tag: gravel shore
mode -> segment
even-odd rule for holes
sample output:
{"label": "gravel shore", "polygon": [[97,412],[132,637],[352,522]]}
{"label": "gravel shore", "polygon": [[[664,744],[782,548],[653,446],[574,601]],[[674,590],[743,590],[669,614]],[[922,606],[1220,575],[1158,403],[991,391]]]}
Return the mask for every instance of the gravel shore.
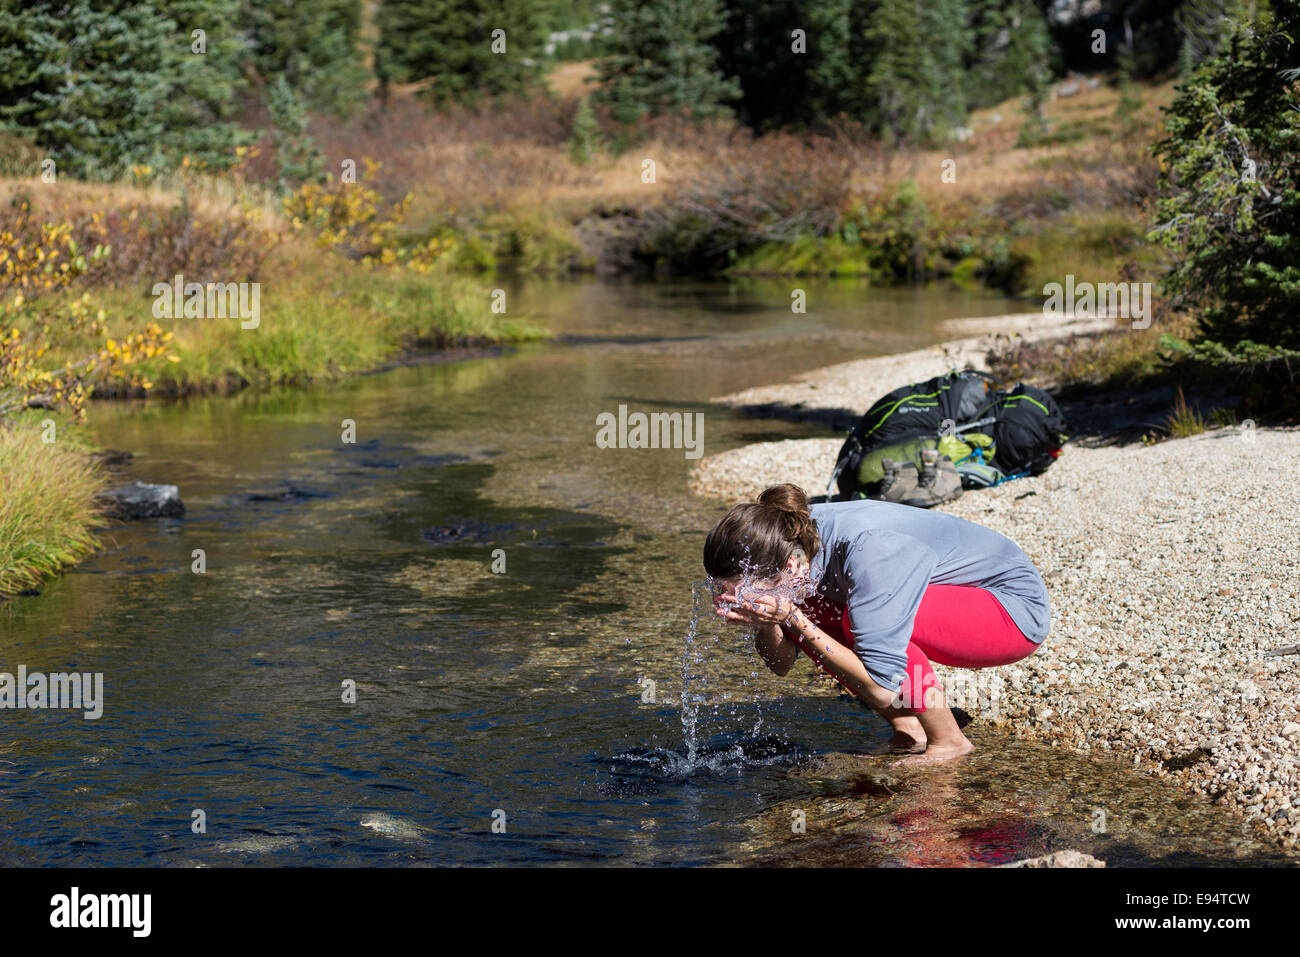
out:
{"label": "gravel shore", "polygon": [[[1266,651],[1300,643],[1300,486],[1294,468],[1300,457],[1300,429],[1227,428],[1147,446],[1071,447],[1046,474],[967,494],[942,509],[997,530],[1017,541],[1044,574],[1053,606],[1053,631],[1040,651],[1020,664],[976,673],[936,668],[953,691],[954,703],[976,716],[1028,736],[1074,749],[1120,754],[1140,768],[1235,807],[1283,847],[1300,849],[1300,654],[1265,657]],[[691,484],[698,494],[739,502],[775,482],[793,481],[815,494],[824,491],[841,439],[833,438],[755,444],[700,460]],[[845,407],[859,409],[889,388],[933,374],[922,371],[863,386],[859,379]],[[794,385],[740,394],[795,395]]]}
{"label": "gravel shore", "polygon": [[805,374],[788,383],[759,386],[713,399],[718,403],[735,408],[844,409],[861,416],[875,399],[900,385],[921,381],[954,369],[972,368],[986,371],[989,350],[1006,346],[1016,339],[1040,340],[1114,329],[1116,320],[1105,318],[1047,317],[1038,312],[991,317],[951,320],[943,324],[947,333],[961,337],[908,353],[850,361]]}

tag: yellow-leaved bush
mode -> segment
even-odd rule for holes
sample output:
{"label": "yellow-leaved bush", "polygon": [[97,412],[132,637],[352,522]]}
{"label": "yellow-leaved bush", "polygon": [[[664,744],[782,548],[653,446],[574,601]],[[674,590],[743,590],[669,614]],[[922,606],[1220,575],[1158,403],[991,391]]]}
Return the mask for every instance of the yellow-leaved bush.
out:
{"label": "yellow-leaved bush", "polygon": [[[147,390],[153,386],[139,368],[145,361],[159,357],[177,361],[167,350],[172,335],[151,321],[142,330],[115,338],[108,335],[105,310],[93,308],[88,293],[74,299],[63,293],[72,282],[110,253],[107,247],[98,245],[89,258],[81,252],[72,236],[73,225],[66,221],[33,223],[24,203],[12,227],[0,232],[0,418],[25,408],[63,409],[78,419],[84,416],[84,406],[96,384],[111,380],[133,389]],[[60,361],[51,358],[53,353],[67,354],[72,349],[75,354]]]}
{"label": "yellow-leaved bush", "polygon": [[422,242],[407,240],[401,232],[413,197],[409,194],[390,206],[372,184],[383,164],[364,158],[364,169],[358,182],[305,183],[283,199],[284,210],[293,230],[312,232],[319,247],[338,251],[366,266],[401,266],[425,273],[432,271],[454,244],[450,238],[434,236]]}

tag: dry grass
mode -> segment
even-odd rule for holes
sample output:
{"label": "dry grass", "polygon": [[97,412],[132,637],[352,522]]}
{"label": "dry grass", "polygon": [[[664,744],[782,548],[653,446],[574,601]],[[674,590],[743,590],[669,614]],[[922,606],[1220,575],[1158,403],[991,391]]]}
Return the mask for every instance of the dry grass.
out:
{"label": "dry grass", "polygon": [[[1111,188],[1121,160],[1145,154],[1145,146],[1154,141],[1163,122],[1160,109],[1173,99],[1173,82],[1142,88],[1143,106],[1135,116],[1128,136],[1114,115],[1120,96],[1118,91],[1105,85],[1067,97],[1050,100],[1045,109],[1049,129],[1061,140],[1027,148],[1015,147],[1025,115],[1017,99],[972,113],[968,124],[973,135],[965,142],[944,149],[924,151],[895,158],[893,173],[915,177],[927,201],[940,192],[979,198],[1040,190],[1050,180],[1078,180],[1080,187],[1096,194]],[[957,182],[944,184],[939,177],[944,158],[957,160]],[[1135,147],[1118,157],[1114,148],[1117,140],[1131,140]]]}
{"label": "dry grass", "polygon": [[661,254],[667,261],[679,260],[685,265],[711,262],[723,254],[767,243],[788,244],[806,237],[822,237],[836,229],[853,200],[851,171],[856,157],[851,144],[827,138],[802,139],[786,136],[769,136],[754,140],[746,149],[716,148],[709,162],[665,204],[651,210],[648,220],[656,235],[665,237]]}
{"label": "dry grass", "polygon": [[[590,164],[575,163],[568,153],[567,136],[560,142],[474,140],[447,136],[424,143],[402,160],[415,194],[411,219],[418,221],[422,213],[433,218],[446,211],[558,210],[576,219],[594,210],[626,207],[639,208],[660,203],[675,187],[694,181],[703,173],[716,167],[720,155],[748,153],[752,139],[741,131],[664,125],[650,130],[648,138],[617,156],[604,151]],[[645,182],[646,160],[653,162],[653,180]]]}
{"label": "dry grass", "polygon": [[162,213],[174,208],[184,195],[195,216],[212,221],[224,219],[245,210],[251,213],[257,226],[270,232],[282,232],[286,226],[278,199],[269,192],[228,177],[191,175],[152,179],[147,182],[88,183],[70,179],[60,179],[53,183],[44,183],[38,177],[22,178],[0,178],[0,205],[9,205],[17,195],[31,198],[34,207],[46,212],[53,218],[76,218],[97,211],[140,209]]}
{"label": "dry grass", "polygon": [[80,284],[98,286],[161,281],[179,273],[210,280],[242,281],[254,278],[275,244],[282,239],[283,224],[276,212],[237,196],[233,185],[224,190],[214,181],[196,178],[190,189],[163,185],[97,184],[0,179],[0,230],[14,235],[16,243],[24,243],[41,224],[67,224],[79,249],[88,256],[100,246],[111,253],[95,261],[79,279]]}
{"label": "dry grass", "polygon": [[[409,180],[447,199],[461,183],[461,200],[488,201],[500,208],[556,202],[568,205],[643,203],[661,200],[672,187],[701,178],[723,162],[742,162],[748,154],[802,143],[805,138],[782,133],[756,139],[744,131],[721,124],[698,126],[663,120],[643,126],[644,140],[621,155],[584,167],[569,159],[566,146],[573,110],[574,84],[590,73],[590,64],[563,64],[551,77],[562,101],[549,106],[541,123],[531,107],[517,104],[504,115],[464,114],[422,120],[403,111],[400,125],[408,132],[415,126],[428,131],[407,147],[411,154]],[[1153,177],[1154,163],[1145,153],[1161,122],[1160,108],[1172,99],[1172,82],[1144,89],[1144,103],[1126,136],[1114,114],[1120,95],[1107,85],[1050,101],[1046,109],[1049,127],[1061,141],[1021,150],[1015,146],[1024,117],[1018,100],[973,113],[970,120],[971,139],[933,150],[891,150],[854,130],[840,131],[830,140],[855,146],[851,185],[860,191],[889,191],[903,180],[914,179],[928,205],[972,200],[986,203],[996,196],[1037,193],[1056,185],[1073,196],[1096,196],[1143,189],[1133,180]],[[957,182],[944,183],[941,176],[944,159],[957,160]],[[643,159],[654,159],[657,182],[647,185],[641,178]],[[1117,155],[1116,141],[1128,141],[1131,147]]]}
{"label": "dry grass", "polygon": [[1185,397],[1183,389],[1180,385],[1177,393],[1177,397],[1171,411],[1165,420],[1165,429],[1170,438],[1183,438],[1204,432],[1207,427],[1206,422],[1197,409],[1189,405]]}
{"label": "dry grass", "polygon": [[[565,64],[552,75],[558,97],[514,104],[499,112],[462,112],[431,118],[416,104],[389,104],[397,113],[380,121],[372,135],[389,153],[385,168],[401,189],[413,191],[412,228],[498,235],[513,222],[554,237],[571,232],[575,223],[594,217],[627,217],[637,230],[666,217],[680,219],[678,205],[695,205],[732,170],[780,166],[773,158],[798,155],[812,180],[842,177],[846,221],[860,209],[885,205],[907,180],[914,181],[932,233],[956,248],[970,238],[986,254],[993,236],[1011,243],[1011,261],[1030,262],[1025,289],[1068,272],[1109,280],[1122,268],[1152,274],[1158,264],[1145,261],[1143,227],[1159,169],[1148,151],[1161,123],[1160,107],[1171,99],[1172,84],[1143,88],[1143,107],[1127,122],[1115,117],[1119,91],[1104,85],[1047,103],[1048,137],[1043,146],[1025,149],[1016,146],[1024,115],[1019,99],[971,115],[969,140],[930,150],[894,150],[848,125],[815,143],[805,135],[782,133],[758,137],[727,123],[692,125],[669,119],[646,122],[620,151],[602,150],[585,166],[569,156],[568,138],[586,64]],[[791,258],[817,271],[837,256],[791,251]],[[956,182],[943,182],[944,160],[956,160]],[[604,118],[605,145],[618,142],[617,129]],[[781,253],[764,268],[786,270]],[[645,182],[646,160],[654,162],[653,182]]]}
{"label": "dry grass", "polygon": [[1133,330],[1129,319],[1117,319],[1114,331],[1090,335],[1072,336],[1065,340],[1019,341],[1010,348],[990,356],[990,369],[1005,381],[1016,381],[1031,377],[1035,383],[1046,388],[1068,386],[1079,389],[1133,386],[1157,377],[1165,371],[1160,355],[1159,342],[1164,333],[1186,339],[1195,329],[1195,320],[1183,313],[1169,313],[1158,317],[1148,329]]}
{"label": "dry grass", "polygon": [[546,77],[546,82],[553,94],[564,99],[576,99],[586,95],[593,90],[596,73],[593,60],[561,63]]}
{"label": "dry grass", "polygon": [[[433,114],[413,90],[396,87],[387,100],[346,124],[326,124],[313,131],[333,170],[344,159],[370,158],[384,163],[378,186],[391,200],[414,192],[411,221],[414,231],[499,213],[532,215],[541,209],[574,222],[595,211],[657,206],[681,186],[705,182],[721,166],[757,161],[768,148],[798,147],[804,138],[781,134],[758,139],[728,124],[698,126],[667,118],[641,124],[634,143],[618,155],[602,151],[590,165],[576,163],[567,150],[574,112],[594,73],[592,61],[559,64],[547,78],[554,95]],[[972,209],[1008,220],[1121,201],[1142,202],[1154,181],[1155,166],[1146,149],[1161,124],[1160,108],[1172,99],[1172,83],[1142,89],[1144,103],[1126,131],[1115,114],[1120,92],[1106,85],[1048,101],[1049,142],[1031,149],[1015,148],[1024,115],[1019,99],[971,114],[969,140],[930,150],[891,150],[853,130],[833,138],[853,145],[854,158],[849,175],[852,192],[890,196],[905,179],[915,180],[922,200],[940,218],[966,219]],[[91,187],[73,182],[7,181],[0,185],[0,200],[18,189],[67,197],[68,203],[105,202],[105,208],[168,207],[184,191],[200,216],[226,216],[240,204],[254,203],[267,230],[283,224],[274,196],[236,179],[188,177],[138,186]],[[269,183],[275,178],[273,152],[265,145],[244,169],[251,183]],[[941,179],[944,160],[956,160],[956,183]],[[655,163],[655,181],[643,182],[643,163],[648,159]],[[605,121],[606,143],[615,140],[613,126]]]}
{"label": "dry grass", "polygon": [[[758,138],[728,123],[694,125],[671,117],[647,121],[623,132],[598,108],[604,146],[589,163],[576,162],[568,149],[574,115],[594,70],[591,61],[559,64],[548,77],[552,95],[432,113],[414,90],[394,89],[388,99],[345,125],[327,124],[314,132],[333,170],[344,159],[374,159],[384,164],[376,186],[392,201],[412,193],[409,230],[416,235],[453,234],[476,237],[499,252],[512,232],[543,238],[554,258],[563,259],[561,235],[573,246],[573,226],[584,219],[618,216],[639,223],[685,194],[706,191],[723,170],[769,164],[773,156],[798,153],[818,168],[846,178],[845,194],[854,198],[844,214],[895,195],[901,183],[913,179],[932,225],[959,240],[970,234],[1030,237],[1069,215],[1086,219],[1114,209],[1140,223],[1158,171],[1148,149],[1161,122],[1160,107],[1171,100],[1172,84],[1142,88],[1143,107],[1127,122],[1115,116],[1120,93],[1106,84],[1047,102],[1047,138],[1042,146],[1016,148],[1025,114],[1020,98],[973,113],[970,139],[931,150],[890,149],[847,123],[821,142],[837,144],[827,164],[802,135],[774,134]],[[1045,247],[1016,250],[1030,261],[1044,260],[1047,275],[1055,275],[1054,259],[1070,264],[1069,245],[1048,237]],[[249,164],[249,177],[268,182],[274,175],[269,148]],[[1094,258],[1108,276],[1124,258],[1102,249]],[[944,160],[956,161],[956,182],[943,182]],[[653,182],[645,182],[646,160],[654,162]],[[492,254],[471,261],[473,265],[491,266]],[[1063,236],[1078,224],[1063,223]]]}

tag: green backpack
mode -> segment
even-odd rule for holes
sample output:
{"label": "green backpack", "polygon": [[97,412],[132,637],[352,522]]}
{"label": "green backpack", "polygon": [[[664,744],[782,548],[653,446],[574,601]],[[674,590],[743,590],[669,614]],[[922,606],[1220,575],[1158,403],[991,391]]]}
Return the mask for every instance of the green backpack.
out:
{"label": "green backpack", "polygon": [[1005,473],[991,464],[996,448],[990,435],[973,431],[966,432],[952,431],[940,437],[922,435],[879,447],[863,453],[858,462],[858,476],[859,488],[853,497],[870,497],[883,481],[884,474],[882,460],[888,458],[897,463],[910,463],[920,470],[922,466],[922,451],[935,448],[955,466],[962,479],[963,488],[982,488],[998,484],[1006,478]]}

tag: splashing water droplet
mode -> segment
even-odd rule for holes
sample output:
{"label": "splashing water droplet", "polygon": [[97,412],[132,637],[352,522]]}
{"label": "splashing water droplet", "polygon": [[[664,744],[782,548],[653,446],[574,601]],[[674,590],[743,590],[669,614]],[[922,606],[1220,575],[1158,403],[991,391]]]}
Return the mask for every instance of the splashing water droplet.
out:
{"label": "splashing water droplet", "polygon": [[704,596],[709,591],[707,582],[695,582],[692,587],[692,608],[684,646],[682,672],[681,717],[687,752],[687,765],[693,768],[697,759],[698,745],[696,736],[699,708],[704,693],[693,692],[691,685],[693,679],[702,677],[692,674],[692,662],[698,663],[703,659],[696,645],[700,617],[702,612]]}

